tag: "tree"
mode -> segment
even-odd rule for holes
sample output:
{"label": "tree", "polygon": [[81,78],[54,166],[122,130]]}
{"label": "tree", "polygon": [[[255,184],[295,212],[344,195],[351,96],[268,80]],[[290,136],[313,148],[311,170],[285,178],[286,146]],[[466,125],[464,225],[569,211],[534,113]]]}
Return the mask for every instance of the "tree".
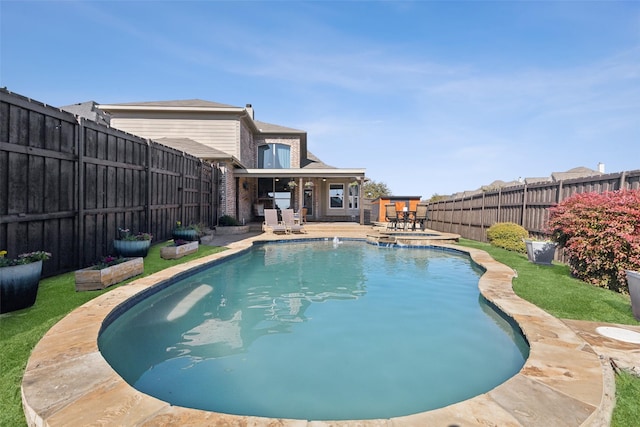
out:
{"label": "tree", "polygon": [[374,199],[378,198],[382,196],[387,196],[392,195],[391,191],[386,184],[382,182],[377,182],[372,180],[367,182],[363,185],[363,193],[364,197],[370,199]]}
{"label": "tree", "polygon": [[451,196],[441,195],[437,194],[439,193],[434,193],[428,201],[429,202],[435,202],[433,203],[443,200],[447,199]]}

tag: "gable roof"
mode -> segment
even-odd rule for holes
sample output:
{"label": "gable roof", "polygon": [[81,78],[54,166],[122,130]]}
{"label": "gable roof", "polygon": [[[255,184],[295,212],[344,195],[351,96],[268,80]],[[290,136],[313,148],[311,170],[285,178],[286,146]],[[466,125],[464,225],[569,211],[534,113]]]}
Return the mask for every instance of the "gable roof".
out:
{"label": "gable roof", "polygon": [[138,102],[120,103],[114,105],[123,106],[157,107],[168,108],[174,107],[187,108],[197,107],[195,108],[243,108],[241,107],[198,99],[190,99],[188,100],[180,100],[158,101]]}
{"label": "gable roof", "polygon": [[306,133],[305,131],[286,127],[278,125],[268,123],[256,120],[253,120],[258,130],[262,133]]}
{"label": "gable roof", "polygon": [[234,157],[220,150],[200,143],[190,138],[158,138],[153,140],[158,143],[184,152],[204,160],[215,161],[231,161],[231,162],[241,166],[241,162]]}
{"label": "gable roof", "polygon": [[301,168],[314,169],[336,169],[335,167],[326,164],[313,154],[307,150],[307,155],[305,159],[301,162]]}

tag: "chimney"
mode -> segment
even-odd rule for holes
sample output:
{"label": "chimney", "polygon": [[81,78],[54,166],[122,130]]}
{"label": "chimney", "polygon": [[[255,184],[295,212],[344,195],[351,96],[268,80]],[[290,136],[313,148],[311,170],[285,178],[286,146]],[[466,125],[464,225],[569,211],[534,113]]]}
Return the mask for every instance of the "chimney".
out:
{"label": "chimney", "polygon": [[254,119],[254,111],[252,107],[252,104],[246,104],[246,106],[245,108],[247,112],[252,119]]}
{"label": "chimney", "polygon": [[597,168],[598,166],[598,172],[603,173],[605,173],[605,164],[601,162],[599,162]]}

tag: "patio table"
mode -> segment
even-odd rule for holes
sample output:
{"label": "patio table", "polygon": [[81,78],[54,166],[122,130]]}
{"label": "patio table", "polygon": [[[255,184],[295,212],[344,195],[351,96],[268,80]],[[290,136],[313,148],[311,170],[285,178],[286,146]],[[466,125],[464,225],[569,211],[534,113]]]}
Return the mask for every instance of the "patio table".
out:
{"label": "patio table", "polygon": [[398,211],[398,218],[399,222],[401,222],[403,226],[403,230],[406,230],[408,225],[411,224],[412,228],[412,230],[415,230],[415,221],[416,211],[414,210],[406,210],[408,211],[401,210],[403,211]]}

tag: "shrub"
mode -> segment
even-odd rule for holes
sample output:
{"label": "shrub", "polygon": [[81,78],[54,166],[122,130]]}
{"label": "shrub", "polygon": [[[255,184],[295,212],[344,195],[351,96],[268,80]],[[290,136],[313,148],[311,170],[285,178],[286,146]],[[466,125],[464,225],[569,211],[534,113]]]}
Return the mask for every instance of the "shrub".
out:
{"label": "shrub", "polygon": [[640,268],[640,190],[623,190],[614,192],[576,194],[550,209],[549,229],[554,239],[565,249],[572,274],[584,281],[619,292],[627,292],[625,269],[636,270]]}
{"label": "shrub", "polygon": [[494,246],[521,253],[526,253],[526,246],[523,240],[529,237],[529,234],[527,230],[518,224],[510,222],[494,223],[487,231],[487,237],[491,244]]}
{"label": "shrub", "polygon": [[219,218],[219,225],[222,226],[237,226],[241,224],[233,217],[228,215],[224,215]]}

